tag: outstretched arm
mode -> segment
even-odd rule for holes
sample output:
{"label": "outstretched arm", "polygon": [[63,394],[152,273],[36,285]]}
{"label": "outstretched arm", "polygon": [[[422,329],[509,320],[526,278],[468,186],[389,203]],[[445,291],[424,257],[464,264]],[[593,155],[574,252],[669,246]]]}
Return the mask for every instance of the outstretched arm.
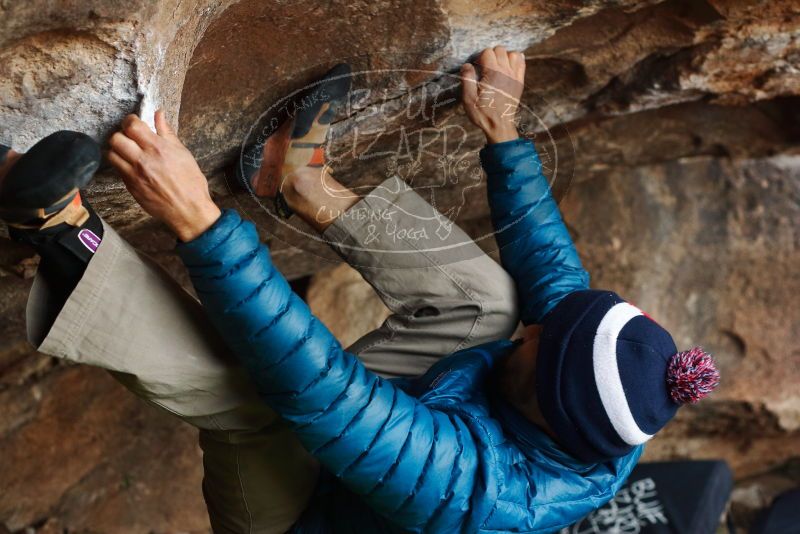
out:
{"label": "outstretched arm", "polygon": [[464,107],[470,119],[486,133],[487,145],[481,152],[481,161],[488,178],[488,196],[492,220],[503,266],[515,280],[520,304],[521,321],[525,324],[540,323],[546,314],[571,292],[588,288],[589,276],[584,269],[552,195],[540,161],[532,142],[518,137],[514,120],[522,92],[525,69],[524,57],[516,52],[509,53],[502,47],[486,50],[479,56],[480,78],[473,65],[467,64],[462,69]]}
{"label": "outstretched arm", "polygon": [[488,177],[488,195],[492,220],[503,266],[515,280],[520,304],[521,321],[525,324],[538,324],[565,297],[575,291],[588,288],[590,276],[583,268],[572,240],[563,222],[557,205],[551,194],[548,182],[542,171],[538,155],[531,141],[520,139],[499,144],[486,146],[481,152],[481,160]]}
{"label": "outstretched arm", "polygon": [[495,490],[485,488],[492,473],[481,473],[477,439],[461,418],[430,409],[389,382],[368,371],[356,357],[344,351],[331,333],[317,320],[272,264],[267,248],[260,243],[255,227],[233,211],[220,212],[211,200],[205,179],[193,159],[158,113],[156,120],[158,133],[151,132],[136,116],[127,118],[122,132],[114,136],[112,161],[123,176],[130,191],[147,212],[165,222],[184,242],[177,247],[208,315],[249,372],[263,398],[286,419],[307,449],[376,511],[404,529],[444,532],[478,529],[472,522],[482,514],[469,504],[474,495]]}
{"label": "outstretched arm", "polygon": [[[226,211],[211,229],[192,242],[180,245],[178,249],[207,313],[248,370],[264,400],[286,419],[303,444],[323,465],[380,513],[403,528],[422,528],[444,518],[467,517],[466,513],[454,514],[461,506],[465,511],[477,481],[477,451],[473,438],[464,421],[428,408],[390,382],[367,370],[356,357],[342,350],[338,341],[313,315],[272,264],[267,248],[260,243],[254,225],[242,221],[234,211]],[[434,531],[457,530],[461,525],[446,524]]]}

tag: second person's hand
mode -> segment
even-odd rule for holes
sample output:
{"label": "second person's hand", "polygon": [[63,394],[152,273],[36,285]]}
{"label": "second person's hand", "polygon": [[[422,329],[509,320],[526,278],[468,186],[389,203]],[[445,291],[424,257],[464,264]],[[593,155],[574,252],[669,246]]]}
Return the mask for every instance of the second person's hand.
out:
{"label": "second person's hand", "polygon": [[120,174],[128,190],[145,211],[155,218],[164,222],[184,243],[193,240],[212,226],[222,213],[211,198],[207,181],[191,153],[181,142],[167,123],[163,111],[159,110],[155,115],[156,134],[137,115],[128,115],[123,121],[121,130],[113,135],[110,140],[109,161]]}

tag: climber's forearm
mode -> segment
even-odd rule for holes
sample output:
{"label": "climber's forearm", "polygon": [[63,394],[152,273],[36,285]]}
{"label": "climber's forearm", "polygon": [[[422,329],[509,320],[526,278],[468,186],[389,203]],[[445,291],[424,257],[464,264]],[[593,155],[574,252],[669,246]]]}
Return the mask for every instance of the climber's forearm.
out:
{"label": "climber's forearm", "polygon": [[[207,313],[233,351],[244,363],[264,399],[287,421],[303,444],[320,462],[377,511],[388,516],[400,527],[416,530],[430,520],[442,504],[466,510],[469,494],[466,490],[442,503],[438,493],[414,493],[407,483],[427,466],[447,472],[459,469],[461,483],[471,489],[478,475],[475,447],[467,425],[453,417],[428,408],[390,382],[372,373],[354,356],[344,351],[330,332],[311,313],[272,264],[266,247],[260,243],[254,225],[241,220],[235,212],[229,210],[206,232],[196,240],[179,246],[178,252],[189,270],[194,285]],[[413,436],[413,452],[404,451],[409,437]],[[456,448],[462,448],[463,454],[452,454]]]}
{"label": "climber's forearm", "polygon": [[294,293],[286,280],[272,263],[266,246],[260,243],[257,231],[252,223],[243,221],[235,211],[226,210],[215,224],[195,240],[178,245],[177,251],[189,271],[194,286],[207,314],[235,354],[249,370],[258,390],[277,404],[276,409],[288,418],[316,412],[317,408],[309,399],[319,400],[323,408],[333,399],[302,394],[323,375],[327,381],[339,374],[348,374],[346,359],[333,335],[313,316],[305,303]]}
{"label": "climber's forearm", "polygon": [[588,288],[589,275],[583,268],[572,240],[562,220],[532,141],[521,139],[485,147],[481,152],[481,161],[486,171],[489,206],[503,265],[515,281],[521,305],[521,318],[524,324],[540,323],[542,319],[560,300],[573,291]]}
{"label": "climber's forearm", "polygon": [[588,275],[583,269],[571,239],[562,221],[532,143],[518,137],[515,118],[522,94],[525,75],[525,57],[519,52],[508,52],[503,46],[482,51],[477,61],[480,72],[469,62],[462,67],[463,105],[469,119],[486,134],[488,144],[481,154],[481,159],[488,176],[489,203],[503,265],[515,280],[520,301],[521,318],[524,324],[538,323],[564,297],[573,291],[588,287]]}

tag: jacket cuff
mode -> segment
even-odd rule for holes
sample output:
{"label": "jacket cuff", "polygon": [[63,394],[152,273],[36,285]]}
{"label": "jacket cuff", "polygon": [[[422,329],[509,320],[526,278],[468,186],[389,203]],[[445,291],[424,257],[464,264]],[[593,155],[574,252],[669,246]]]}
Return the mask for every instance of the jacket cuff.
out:
{"label": "jacket cuff", "polygon": [[176,252],[186,265],[202,263],[207,258],[209,253],[226,241],[242,221],[239,215],[235,210],[229,209],[224,209],[222,214],[212,226],[202,234],[193,240],[188,242],[179,242],[176,248]]}
{"label": "jacket cuff", "polygon": [[500,143],[487,145],[479,153],[482,165],[487,174],[500,173],[505,173],[514,170],[517,163],[521,158],[528,157],[536,153],[533,142],[528,139],[521,137],[517,139]]}

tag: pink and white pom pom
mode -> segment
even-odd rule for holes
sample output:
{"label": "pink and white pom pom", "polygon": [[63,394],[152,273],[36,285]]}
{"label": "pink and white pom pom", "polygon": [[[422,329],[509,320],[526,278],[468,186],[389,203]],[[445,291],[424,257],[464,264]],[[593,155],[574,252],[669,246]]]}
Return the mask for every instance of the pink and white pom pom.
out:
{"label": "pink and white pom pom", "polygon": [[719,385],[720,375],[713,358],[698,346],[689,350],[680,352],[672,356],[668,365],[667,374],[667,385],[671,399],[676,403],[680,404],[695,403],[705,397]]}

